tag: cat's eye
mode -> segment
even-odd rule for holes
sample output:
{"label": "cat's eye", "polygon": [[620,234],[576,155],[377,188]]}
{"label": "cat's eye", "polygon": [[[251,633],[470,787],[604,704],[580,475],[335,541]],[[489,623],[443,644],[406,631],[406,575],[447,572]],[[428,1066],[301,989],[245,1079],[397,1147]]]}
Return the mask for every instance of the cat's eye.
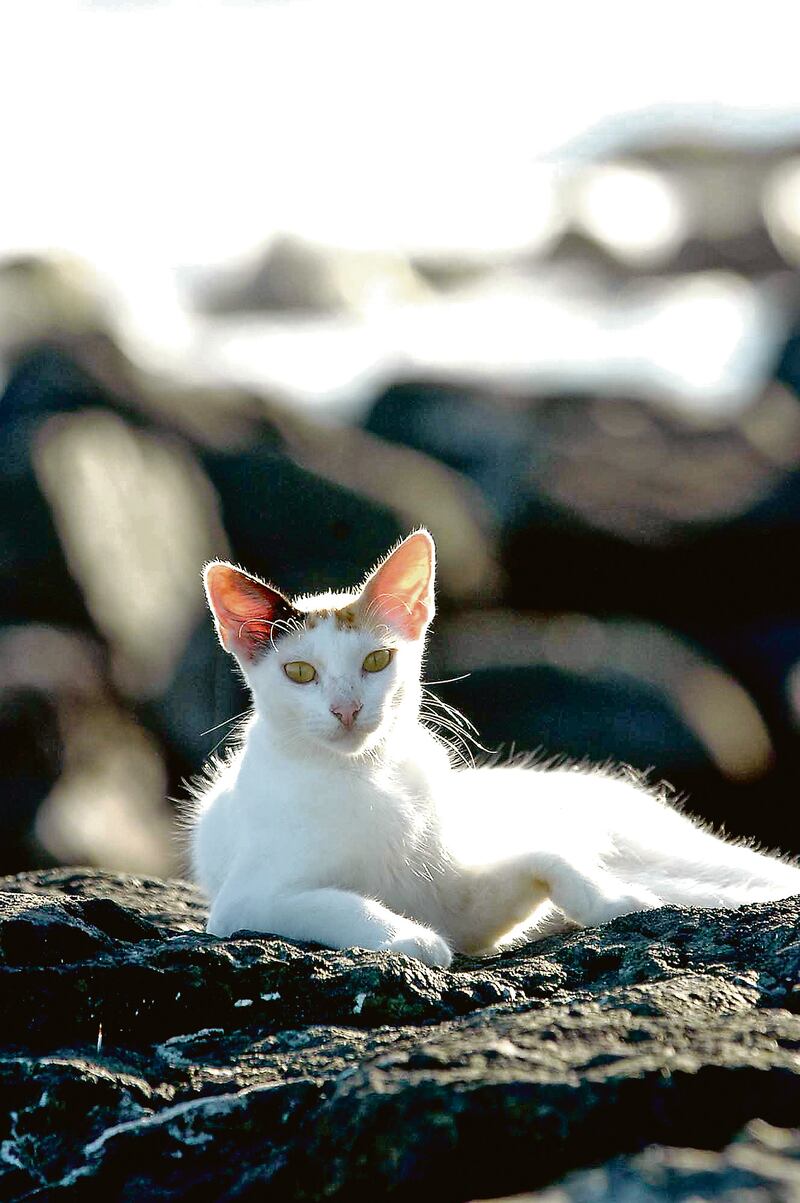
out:
{"label": "cat's eye", "polygon": [[316,669],[310,663],[302,661],[284,663],[284,671],[288,678],[294,682],[300,684],[306,684],[312,682],[316,677]]}
{"label": "cat's eye", "polygon": [[373,651],[368,654],[363,661],[362,668],[365,672],[374,673],[379,672],[385,669],[391,661],[393,656],[393,649],[381,648]]}

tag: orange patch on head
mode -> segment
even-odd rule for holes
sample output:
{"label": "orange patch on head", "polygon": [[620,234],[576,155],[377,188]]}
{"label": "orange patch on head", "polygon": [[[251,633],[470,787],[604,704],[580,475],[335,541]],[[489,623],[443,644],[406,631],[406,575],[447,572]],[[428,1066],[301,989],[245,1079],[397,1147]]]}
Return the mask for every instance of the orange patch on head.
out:
{"label": "orange patch on head", "polygon": [[337,625],[341,629],[351,629],[357,625],[357,614],[355,609],[352,605],[348,605],[334,612]]}
{"label": "orange patch on head", "polygon": [[326,620],[330,615],[331,611],[327,610],[320,610],[307,613],[305,617],[305,625],[307,629],[312,630],[316,628],[320,622]]}

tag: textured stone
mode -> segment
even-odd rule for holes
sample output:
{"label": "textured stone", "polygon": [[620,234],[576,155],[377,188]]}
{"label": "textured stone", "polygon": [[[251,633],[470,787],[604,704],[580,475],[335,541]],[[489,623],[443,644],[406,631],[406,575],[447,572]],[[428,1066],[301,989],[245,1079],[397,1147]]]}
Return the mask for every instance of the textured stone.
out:
{"label": "textured stone", "polygon": [[[551,1199],[683,1199],[681,1150],[639,1152],[651,1144],[721,1148],[755,1117],[779,1126],[796,1125],[800,1111],[800,900],[715,913],[668,908],[526,946],[484,962],[459,957],[450,972],[432,970],[404,957],[357,950],[336,952],[248,933],[226,941],[205,935],[203,902],[191,885],[77,870],[55,870],[0,879],[0,1021],[5,1037],[0,1063],[0,1199],[410,1199],[463,1200],[552,1187]],[[712,1178],[744,1172],[732,1152],[697,1163]],[[768,1156],[789,1166],[795,1146],[777,1144]],[[582,1179],[564,1174],[600,1163],[583,1196]]]}
{"label": "textured stone", "polygon": [[800,1197],[800,1133],[775,1128],[761,1121],[755,1121],[723,1151],[654,1147],[637,1156],[615,1159],[605,1166],[571,1174],[558,1186],[533,1194],[514,1196],[514,1203],[656,1203],[667,1200],[677,1203],[697,1203],[704,1200],[718,1200],[722,1203],[795,1203]]}

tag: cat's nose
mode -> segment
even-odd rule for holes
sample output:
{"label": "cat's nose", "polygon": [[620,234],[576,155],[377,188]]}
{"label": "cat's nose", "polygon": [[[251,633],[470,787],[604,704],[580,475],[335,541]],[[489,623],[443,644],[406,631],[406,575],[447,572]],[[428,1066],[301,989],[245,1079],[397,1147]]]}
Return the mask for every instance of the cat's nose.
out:
{"label": "cat's nose", "polygon": [[331,713],[335,715],[342,725],[347,729],[352,729],[356,719],[362,708],[362,704],[354,701],[347,702],[336,702],[330,707]]}

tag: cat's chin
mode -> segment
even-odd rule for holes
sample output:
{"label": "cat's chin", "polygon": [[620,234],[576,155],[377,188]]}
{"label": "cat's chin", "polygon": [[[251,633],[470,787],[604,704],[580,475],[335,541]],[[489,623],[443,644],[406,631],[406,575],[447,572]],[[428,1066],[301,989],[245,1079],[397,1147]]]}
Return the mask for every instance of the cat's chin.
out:
{"label": "cat's chin", "polygon": [[349,730],[342,728],[332,733],[325,741],[325,746],[343,756],[352,757],[367,751],[374,746],[377,741],[375,730],[355,727]]}

